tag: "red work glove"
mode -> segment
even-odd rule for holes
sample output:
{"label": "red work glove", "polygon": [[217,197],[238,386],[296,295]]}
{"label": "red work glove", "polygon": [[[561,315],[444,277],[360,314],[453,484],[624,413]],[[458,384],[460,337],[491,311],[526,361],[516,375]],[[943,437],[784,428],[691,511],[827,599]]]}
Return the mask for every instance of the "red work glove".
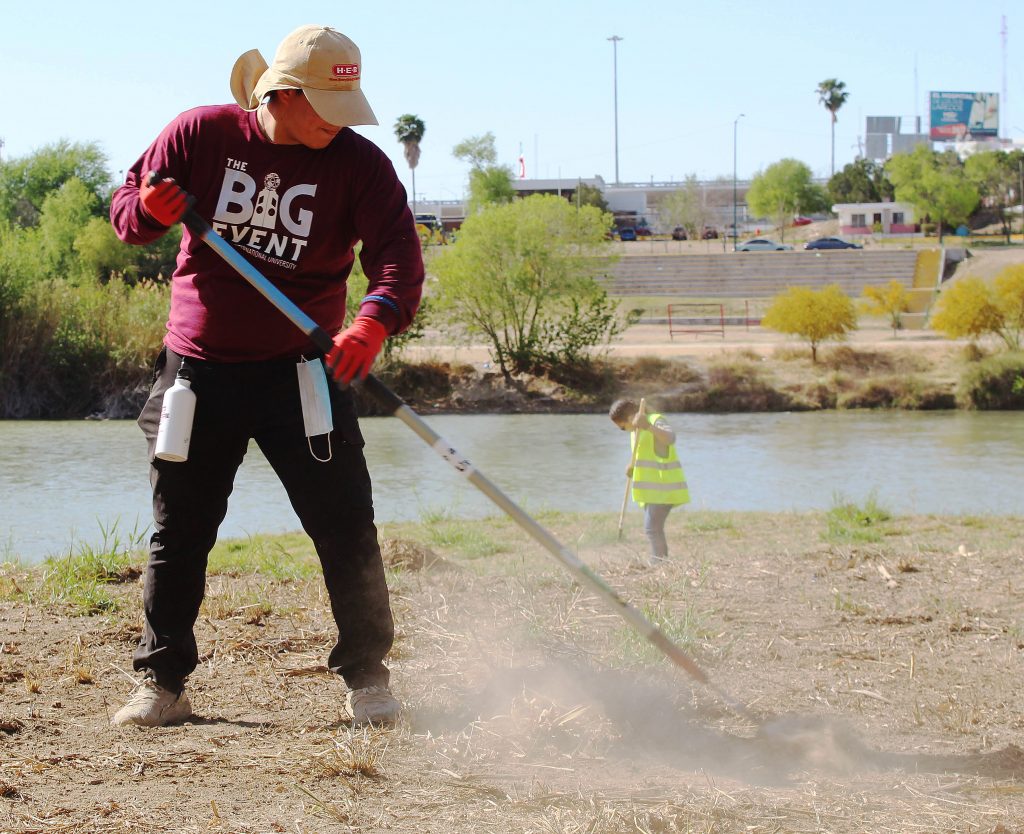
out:
{"label": "red work glove", "polygon": [[188,207],[187,196],[172,178],[163,180],[154,185],[150,183],[156,172],[148,172],[143,178],[142,183],[139,188],[141,201],[144,212],[157,222],[165,226],[171,226],[180,221]]}
{"label": "red work glove", "polygon": [[335,381],[347,384],[355,377],[362,379],[367,375],[387,335],[385,327],[378,320],[365,316],[358,316],[347,329],[343,330],[334,337],[334,346],[325,359]]}

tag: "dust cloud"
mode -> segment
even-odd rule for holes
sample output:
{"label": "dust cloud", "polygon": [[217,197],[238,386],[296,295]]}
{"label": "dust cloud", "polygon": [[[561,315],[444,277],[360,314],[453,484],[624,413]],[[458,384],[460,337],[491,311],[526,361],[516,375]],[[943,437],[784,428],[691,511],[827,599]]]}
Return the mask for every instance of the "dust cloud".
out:
{"label": "dust cloud", "polygon": [[448,693],[448,706],[421,704],[410,712],[412,732],[461,732],[475,723],[502,725],[518,748],[542,753],[546,748],[569,754],[580,752],[599,755],[611,766],[640,760],[688,771],[703,771],[757,785],[779,786],[808,771],[847,774],[880,766],[879,756],[859,743],[852,731],[839,721],[817,717],[791,715],[754,725],[714,706],[698,708],[690,683],[667,680],[655,672],[600,669],[559,658],[548,658],[542,663],[514,669],[493,669],[481,686]]}

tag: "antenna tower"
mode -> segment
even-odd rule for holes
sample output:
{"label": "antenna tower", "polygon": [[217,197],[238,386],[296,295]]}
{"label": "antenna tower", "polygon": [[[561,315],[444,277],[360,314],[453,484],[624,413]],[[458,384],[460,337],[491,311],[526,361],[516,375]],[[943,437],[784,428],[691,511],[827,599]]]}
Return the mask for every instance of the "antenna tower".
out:
{"label": "antenna tower", "polygon": [[[1007,100],[1008,96],[1007,89],[1007,50],[1008,28],[1006,15],[1002,15],[1001,22],[1002,76],[1002,81],[1001,100],[999,105],[1002,116],[1000,120],[1003,124],[1008,120]],[[1004,136],[1008,133],[1004,127],[1002,131]]]}

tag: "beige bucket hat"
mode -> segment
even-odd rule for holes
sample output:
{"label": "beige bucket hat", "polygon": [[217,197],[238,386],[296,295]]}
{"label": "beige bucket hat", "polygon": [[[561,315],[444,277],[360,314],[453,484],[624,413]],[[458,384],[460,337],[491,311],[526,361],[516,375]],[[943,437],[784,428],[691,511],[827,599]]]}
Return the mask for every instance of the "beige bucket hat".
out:
{"label": "beige bucket hat", "polygon": [[322,119],[336,126],[377,125],[378,121],[360,89],[361,55],[355,43],[343,34],[331,28],[317,25],[305,25],[293,31],[278,45],[273,64],[269,66],[257,49],[250,50],[239,57],[232,68],[230,84],[235,101],[245,110],[255,110],[269,91],[281,89],[302,89],[311,106]]}

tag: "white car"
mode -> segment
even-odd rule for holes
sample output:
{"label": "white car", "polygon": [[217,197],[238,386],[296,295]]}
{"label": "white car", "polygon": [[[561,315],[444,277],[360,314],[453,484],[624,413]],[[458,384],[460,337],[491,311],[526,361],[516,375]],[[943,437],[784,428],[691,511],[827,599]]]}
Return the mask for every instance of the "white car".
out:
{"label": "white car", "polygon": [[736,251],[790,251],[794,249],[790,244],[778,243],[769,239],[761,238],[755,238],[736,245]]}

